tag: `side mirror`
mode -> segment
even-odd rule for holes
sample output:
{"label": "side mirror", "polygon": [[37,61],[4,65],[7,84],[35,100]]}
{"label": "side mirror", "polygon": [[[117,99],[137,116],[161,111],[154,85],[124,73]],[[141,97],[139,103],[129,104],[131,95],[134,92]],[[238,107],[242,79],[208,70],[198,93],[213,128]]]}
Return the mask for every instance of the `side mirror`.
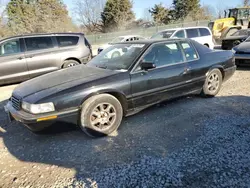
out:
{"label": "side mirror", "polygon": [[122,48],[122,52],[125,53],[129,50],[126,48]]}
{"label": "side mirror", "polygon": [[156,68],[155,64],[152,62],[142,62],[141,65],[142,70],[147,70],[151,69]]}

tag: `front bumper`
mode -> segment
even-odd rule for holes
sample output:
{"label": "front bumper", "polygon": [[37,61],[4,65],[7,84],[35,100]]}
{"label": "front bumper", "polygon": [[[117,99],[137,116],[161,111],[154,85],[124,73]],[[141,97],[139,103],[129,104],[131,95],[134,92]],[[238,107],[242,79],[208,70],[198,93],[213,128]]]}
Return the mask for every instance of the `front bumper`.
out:
{"label": "front bumper", "polygon": [[235,61],[236,65],[243,65],[250,66],[250,54],[237,54],[237,53],[233,56],[235,56],[235,60],[237,61]]}
{"label": "front bumper", "polygon": [[236,70],[236,66],[231,67],[226,69],[224,69],[224,80],[222,81],[227,81],[232,75],[233,77],[233,73],[234,74]]}
{"label": "front bumper", "polygon": [[12,102],[10,100],[5,107],[5,111],[9,114],[10,120],[15,120],[22,123],[30,129],[30,130],[35,131],[40,131],[56,122],[63,122],[77,124],[78,122],[79,113],[79,109],[68,109],[64,111],[42,114],[34,114],[28,113],[22,110],[18,111],[12,106]]}

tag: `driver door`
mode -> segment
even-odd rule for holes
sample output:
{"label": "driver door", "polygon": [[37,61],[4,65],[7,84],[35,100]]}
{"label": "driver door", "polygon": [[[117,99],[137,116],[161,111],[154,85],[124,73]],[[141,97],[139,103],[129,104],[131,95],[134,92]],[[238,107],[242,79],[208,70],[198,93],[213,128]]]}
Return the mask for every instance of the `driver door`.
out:
{"label": "driver door", "polygon": [[141,62],[153,62],[155,65],[157,67],[149,70],[142,70],[139,64],[131,73],[130,77],[131,81],[131,88],[133,100],[134,107],[142,107],[153,104],[181,95],[186,92],[185,89],[185,76],[186,64],[184,61],[183,53],[178,43],[172,42],[165,42],[156,44],[146,51],[145,55],[142,57]]}

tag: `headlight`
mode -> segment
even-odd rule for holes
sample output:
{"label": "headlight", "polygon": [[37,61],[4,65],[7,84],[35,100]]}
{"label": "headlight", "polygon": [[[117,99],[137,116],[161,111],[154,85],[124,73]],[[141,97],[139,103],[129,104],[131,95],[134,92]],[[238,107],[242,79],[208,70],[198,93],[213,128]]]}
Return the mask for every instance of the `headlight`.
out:
{"label": "headlight", "polygon": [[235,55],[236,51],[233,47],[232,51]]}
{"label": "headlight", "polygon": [[55,111],[54,104],[52,102],[40,104],[30,104],[26,102],[23,101],[22,104],[22,109],[24,109],[24,110],[34,114],[38,114],[43,113],[51,112]]}

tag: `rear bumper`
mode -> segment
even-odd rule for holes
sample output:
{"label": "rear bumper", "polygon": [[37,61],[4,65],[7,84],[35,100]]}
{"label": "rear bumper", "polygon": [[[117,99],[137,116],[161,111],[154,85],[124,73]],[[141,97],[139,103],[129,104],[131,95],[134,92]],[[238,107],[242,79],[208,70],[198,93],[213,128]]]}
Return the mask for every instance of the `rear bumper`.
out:
{"label": "rear bumper", "polygon": [[79,113],[79,109],[69,109],[64,111],[42,114],[38,114],[36,115],[28,113],[22,110],[18,111],[14,108],[13,107],[11,101],[9,101],[5,107],[5,111],[9,114],[10,118],[22,123],[31,130],[34,131],[40,131],[56,122],[63,122],[77,124],[78,122]]}
{"label": "rear bumper", "polygon": [[87,64],[88,62],[92,57],[92,55],[87,56],[82,58],[80,58],[80,62],[83,64]]}
{"label": "rear bumper", "polygon": [[236,70],[236,66],[231,67],[226,69],[224,69],[224,81],[226,81],[231,77],[232,77]]}

